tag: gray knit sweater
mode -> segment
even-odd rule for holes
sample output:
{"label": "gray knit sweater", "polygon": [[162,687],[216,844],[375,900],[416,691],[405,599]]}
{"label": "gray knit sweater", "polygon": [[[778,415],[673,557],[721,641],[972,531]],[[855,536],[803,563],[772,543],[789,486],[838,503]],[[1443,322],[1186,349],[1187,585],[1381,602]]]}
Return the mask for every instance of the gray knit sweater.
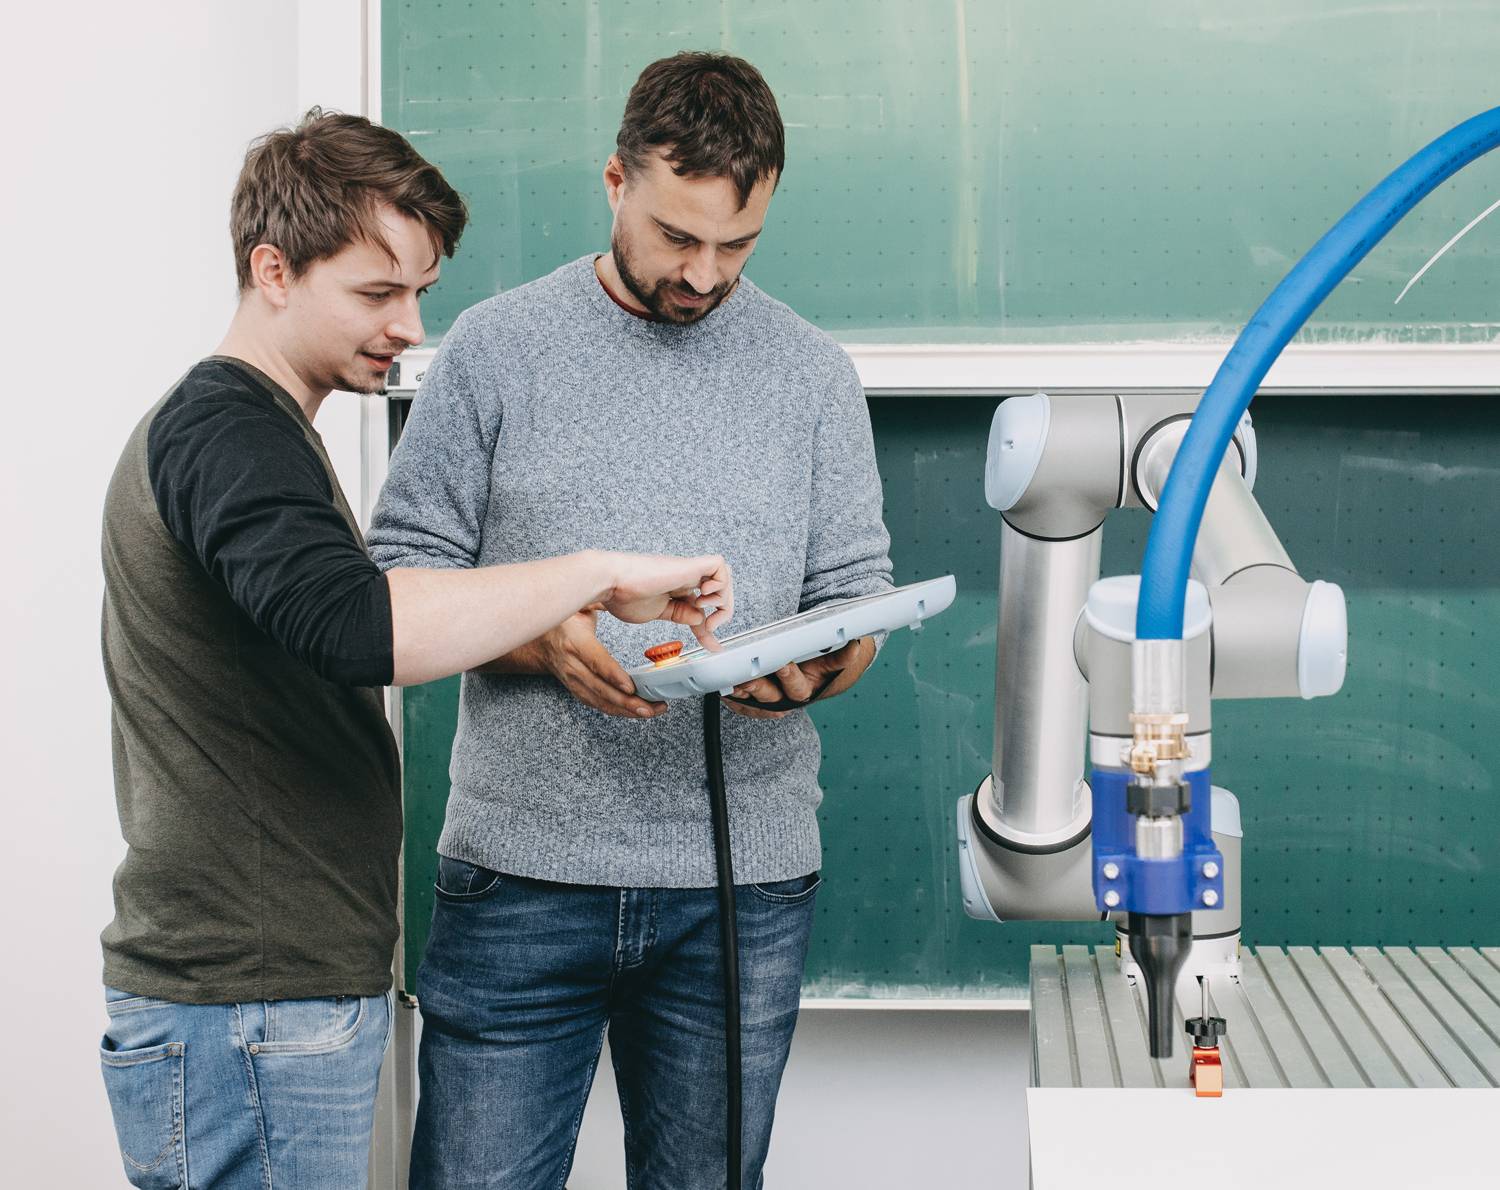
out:
{"label": "gray knit sweater", "polygon": [[[604,292],[587,257],[466,311],[446,336],[421,386],[368,533],[369,549],[380,566],[464,567],[537,559],[589,548],[725,555],[735,572],[736,614],[720,636],[752,628],[824,602],[888,589],[892,572],[867,408],[853,365],[835,342],[746,280],[712,313],[688,327],[647,321],[622,309]],[[578,702],[553,677],[464,674],[441,853],[500,871],[560,882],[645,887],[707,887],[715,880],[699,702],[687,699],[650,722],[609,717]],[[817,870],[820,741],[805,711],[776,721],[724,714],[723,742],[736,882],[768,882]],[[599,639],[625,667],[637,664],[646,645],[691,635],[664,623],[634,626],[600,615]]]}

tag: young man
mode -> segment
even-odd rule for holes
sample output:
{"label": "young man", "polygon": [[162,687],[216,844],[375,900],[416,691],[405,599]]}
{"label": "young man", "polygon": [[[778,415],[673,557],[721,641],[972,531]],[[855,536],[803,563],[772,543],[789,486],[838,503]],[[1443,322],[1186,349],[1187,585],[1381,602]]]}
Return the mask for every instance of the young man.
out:
{"label": "young man", "polygon": [[[127,445],[109,487],[104,517],[104,661],[113,703],[116,795],[128,853],[115,878],[116,917],[103,934],[109,1025],[100,1054],[127,1176],[135,1186],[348,1187],[364,1185],[377,1076],[388,1034],[401,816],[397,758],[379,687],[455,673],[522,644],[587,606],[636,622],[665,616],[704,635],[733,608],[723,561],[576,552],[565,558],[451,572],[378,569],[369,557],[312,421],[331,389],[377,392],[394,357],[423,339],[418,300],[455,248],[467,217],[462,200],[404,139],[361,118],[311,112],[296,130],[273,133],[250,149],[234,195],[231,222],[241,301],[219,351],[194,366],[144,418]],[[709,598],[722,609],[706,622],[701,606]]]}
{"label": "young man", "polygon": [[[754,67],[730,56],[685,53],[649,66],[631,90],[617,144],[602,176],[614,219],[610,254],[587,257],[467,311],[445,338],[397,452],[370,532],[372,554],[382,566],[471,566],[599,545],[649,549],[657,541],[719,542],[736,570],[737,625],[751,628],[830,600],[887,589],[891,572],[867,408],[853,365],[835,343],[742,277],[783,166],[783,129],[773,96]],[[723,1019],[714,866],[699,704],[653,705],[636,698],[621,667],[663,636],[581,614],[465,679],[430,943],[417,983],[424,1019],[412,1187],[555,1187],[563,1184],[606,1027],[619,1084],[632,1188],[722,1187],[725,1161]],[[838,652],[751,684],[722,731],[739,913],[744,1052],[744,1183],[757,1186],[795,1018],[818,878],[818,735],[804,711],[759,709],[847,690],[873,658],[874,643],[860,639]]]}

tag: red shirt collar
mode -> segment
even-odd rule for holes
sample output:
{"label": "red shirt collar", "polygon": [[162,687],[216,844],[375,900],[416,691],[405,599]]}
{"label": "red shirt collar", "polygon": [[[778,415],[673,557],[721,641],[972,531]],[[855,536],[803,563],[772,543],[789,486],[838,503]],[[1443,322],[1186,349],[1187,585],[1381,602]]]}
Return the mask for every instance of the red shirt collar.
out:
{"label": "red shirt collar", "polygon": [[599,275],[596,267],[595,274],[601,287],[608,297],[619,307],[635,317],[648,321],[657,321],[651,313],[636,309],[622,301],[610,288]]}

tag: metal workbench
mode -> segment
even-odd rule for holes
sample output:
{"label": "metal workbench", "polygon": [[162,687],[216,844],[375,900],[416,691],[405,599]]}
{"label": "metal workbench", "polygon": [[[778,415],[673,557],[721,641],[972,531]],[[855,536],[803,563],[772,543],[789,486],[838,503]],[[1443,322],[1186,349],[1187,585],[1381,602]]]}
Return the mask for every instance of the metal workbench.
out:
{"label": "metal workbench", "polygon": [[[1221,1046],[1226,1093],[1236,1088],[1500,1088],[1500,948],[1295,947],[1244,949],[1239,976],[1211,981],[1211,1012],[1228,1020],[1228,1034]],[[1034,946],[1030,967],[1034,1087],[1185,1088],[1189,1040],[1181,1026],[1183,1015],[1197,1016],[1199,1004],[1179,987],[1176,1053],[1159,1062],[1148,1055],[1142,990],[1121,973],[1113,948]]]}
{"label": "metal workbench", "polygon": [[1434,1187],[1491,1190],[1500,1185],[1500,948],[1265,947],[1242,952],[1238,972],[1211,976],[1211,1014],[1226,1017],[1222,1098],[1198,1098],[1187,1081],[1191,1041],[1181,1029],[1182,1016],[1200,1014],[1199,986],[1190,978],[1177,984],[1177,1035],[1172,1058],[1158,1062],[1148,1057],[1143,996],[1121,968],[1112,948],[1041,947],[1031,953],[1033,1082],[1027,1093],[1029,1157],[1033,1190],[1161,1190],[1165,1186],[1192,1185],[1224,1190],[1325,1190],[1331,1184],[1378,1190]]}

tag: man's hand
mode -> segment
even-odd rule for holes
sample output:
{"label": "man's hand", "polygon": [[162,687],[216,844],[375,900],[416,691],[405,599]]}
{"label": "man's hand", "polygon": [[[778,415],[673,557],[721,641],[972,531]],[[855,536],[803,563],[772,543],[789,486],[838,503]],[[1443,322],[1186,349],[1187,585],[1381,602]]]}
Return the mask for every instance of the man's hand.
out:
{"label": "man's hand", "polygon": [[[819,700],[835,696],[851,687],[868,667],[875,655],[874,641],[868,637],[860,637],[833,653],[822,655],[800,663],[789,663],[774,674],[737,686],[730,698],[748,698],[758,702],[774,704],[786,700],[802,702],[817,696]],[[778,719],[788,714],[790,710],[774,711],[729,701],[725,704],[736,713],[749,718]],[[822,693],[817,693],[831,675],[836,675]]]}
{"label": "man's hand", "polygon": [[712,632],[732,617],[734,601],[732,578],[728,563],[718,554],[687,558],[664,555],[610,554],[615,581],[600,601],[605,610],[624,622],[639,623],[660,620],[689,625],[694,635],[704,647],[714,651],[720,647]]}
{"label": "man's hand", "polygon": [[512,656],[521,662],[517,655],[524,650],[540,672],[550,673],[579,701],[608,715],[633,718],[653,718],[667,711],[667,704],[648,702],[636,696],[633,683],[612,655],[598,641],[596,635],[597,609],[590,608],[575,614]]}

